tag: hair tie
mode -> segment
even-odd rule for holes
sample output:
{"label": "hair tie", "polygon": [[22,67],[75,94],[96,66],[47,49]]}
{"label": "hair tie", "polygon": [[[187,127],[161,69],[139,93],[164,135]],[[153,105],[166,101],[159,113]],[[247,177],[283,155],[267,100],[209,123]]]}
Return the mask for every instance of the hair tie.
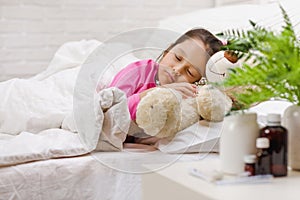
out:
{"label": "hair tie", "polygon": [[222,45],[225,46],[229,43],[228,42],[227,40],[221,40]]}

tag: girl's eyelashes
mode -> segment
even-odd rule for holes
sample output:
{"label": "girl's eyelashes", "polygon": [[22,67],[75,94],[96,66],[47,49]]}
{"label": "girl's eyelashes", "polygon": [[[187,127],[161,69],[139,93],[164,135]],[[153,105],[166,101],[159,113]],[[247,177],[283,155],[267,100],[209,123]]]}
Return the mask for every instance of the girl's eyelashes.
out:
{"label": "girl's eyelashes", "polygon": [[190,70],[188,69],[187,68],[187,72],[191,77],[195,77],[194,76]]}
{"label": "girl's eyelashes", "polygon": [[181,57],[176,54],[174,54],[176,59],[178,60],[176,61],[181,61],[183,59]]}

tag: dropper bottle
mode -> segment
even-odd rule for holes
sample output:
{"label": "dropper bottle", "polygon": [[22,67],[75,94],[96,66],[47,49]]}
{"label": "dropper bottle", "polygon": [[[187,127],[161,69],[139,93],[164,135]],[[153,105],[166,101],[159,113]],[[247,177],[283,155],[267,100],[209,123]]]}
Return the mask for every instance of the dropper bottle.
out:
{"label": "dropper bottle", "polygon": [[287,176],[287,163],[288,157],[287,159],[288,139],[288,133],[287,129],[282,126],[281,125],[281,115],[279,114],[268,114],[267,119],[267,126],[261,129],[260,132],[260,137],[265,137],[269,139],[270,141],[269,153],[271,156],[271,162],[272,160],[271,169],[271,173],[272,173],[274,177]]}

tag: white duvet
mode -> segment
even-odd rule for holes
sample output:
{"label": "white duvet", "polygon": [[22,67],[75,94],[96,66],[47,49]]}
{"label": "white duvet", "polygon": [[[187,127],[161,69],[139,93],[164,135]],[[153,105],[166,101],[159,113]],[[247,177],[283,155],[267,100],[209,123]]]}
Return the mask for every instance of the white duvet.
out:
{"label": "white duvet", "polygon": [[73,105],[73,92],[77,74],[79,70],[79,68],[86,58],[100,43],[94,40],[90,41],[83,41],[77,42],[71,42],[64,45],[57,51],[49,66],[45,71],[30,79],[20,79],[16,78],[0,83],[0,92],[1,96],[0,101],[0,132],[13,135],[19,134],[23,131],[28,131],[34,133],[50,128],[60,128],[66,115],[71,112]]}

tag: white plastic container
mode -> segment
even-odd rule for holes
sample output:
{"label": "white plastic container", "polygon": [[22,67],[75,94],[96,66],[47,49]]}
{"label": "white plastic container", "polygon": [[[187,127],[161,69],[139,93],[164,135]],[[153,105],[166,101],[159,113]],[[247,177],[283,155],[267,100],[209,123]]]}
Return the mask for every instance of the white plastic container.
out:
{"label": "white plastic container", "polygon": [[257,121],[257,113],[244,113],[242,114],[237,114],[225,117],[223,122],[223,126],[222,133],[220,139],[220,150],[221,170],[225,173],[235,175],[242,173],[244,170],[244,161],[243,159],[245,155],[254,154],[256,153],[256,139],[259,134],[259,127]]}
{"label": "white plastic container", "polygon": [[283,125],[288,131],[289,136],[288,137],[288,165],[294,170],[300,170],[300,106],[294,105],[290,105],[285,111],[283,117]]}

